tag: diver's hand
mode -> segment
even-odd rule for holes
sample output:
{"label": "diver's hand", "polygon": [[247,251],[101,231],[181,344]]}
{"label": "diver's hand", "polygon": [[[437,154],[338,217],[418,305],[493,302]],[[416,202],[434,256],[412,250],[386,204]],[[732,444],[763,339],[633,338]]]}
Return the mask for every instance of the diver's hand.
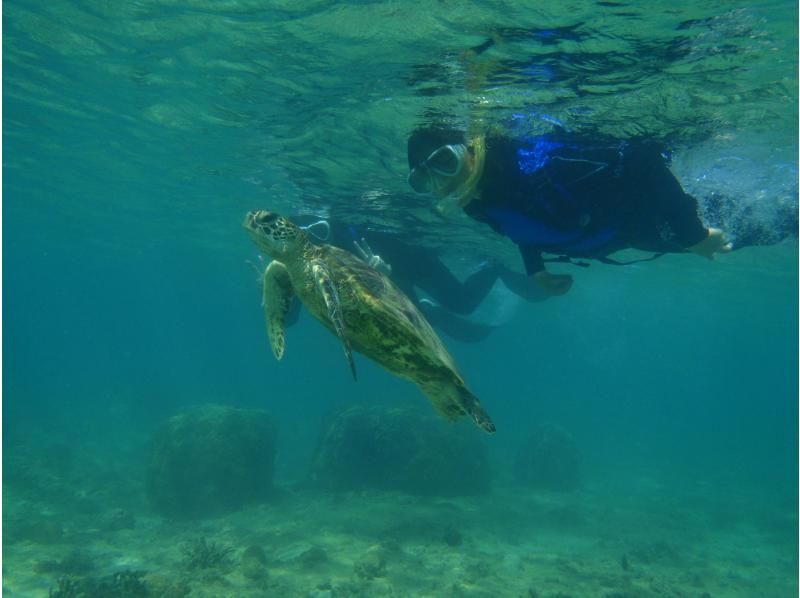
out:
{"label": "diver's hand", "polygon": [[531,279],[545,291],[548,295],[564,295],[569,291],[573,283],[573,279],[571,275],[561,274],[552,274],[543,270],[532,275]]}
{"label": "diver's hand", "polygon": [[362,237],[360,245],[358,241],[353,241],[358,256],[371,267],[385,275],[390,277],[392,270],[391,265],[386,262],[378,255],[374,253],[364,237]]}
{"label": "diver's hand", "polygon": [[688,248],[689,250],[710,260],[714,259],[714,253],[724,253],[732,250],[732,244],[727,239],[723,231],[716,228],[709,228],[706,238],[700,242]]}

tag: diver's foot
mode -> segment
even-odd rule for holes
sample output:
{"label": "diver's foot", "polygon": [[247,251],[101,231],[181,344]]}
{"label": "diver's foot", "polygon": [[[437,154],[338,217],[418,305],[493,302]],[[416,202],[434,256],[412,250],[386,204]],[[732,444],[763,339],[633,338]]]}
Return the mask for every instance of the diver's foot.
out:
{"label": "diver's foot", "polygon": [[423,298],[419,300],[419,302],[420,306],[424,309],[428,310],[433,309],[435,309],[439,307],[435,302],[430,299],[426,298]]}
{"label": "diver's foot", "polygon": [[709,228],[706,238],[700,242],[688,248],[691,251],[708,259],[714,259],[714,254],[730,252],[732,249],[732,243],[728,241],[723,231],[716,228]]}
{"label": "diver's foot", "polygon": [[570,289],[573,283],[572,276],[564,274],[552,274],[546,271],[540,271],[531,276],[532,280],[546,293],[553,296],[566,294]]}

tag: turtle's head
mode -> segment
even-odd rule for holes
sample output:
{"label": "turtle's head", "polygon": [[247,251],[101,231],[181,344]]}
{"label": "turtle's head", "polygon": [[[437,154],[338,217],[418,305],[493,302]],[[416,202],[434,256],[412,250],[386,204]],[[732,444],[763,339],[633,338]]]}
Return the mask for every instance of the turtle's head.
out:
{"label": "turtle's head", "polygon": [[307,237],[301,229],[289,220],[272,212],[261,210],[255,210],[247,213],[244,220],[243,225],[259,249],[270,256],[277,259],[299,251],[307,243]]}

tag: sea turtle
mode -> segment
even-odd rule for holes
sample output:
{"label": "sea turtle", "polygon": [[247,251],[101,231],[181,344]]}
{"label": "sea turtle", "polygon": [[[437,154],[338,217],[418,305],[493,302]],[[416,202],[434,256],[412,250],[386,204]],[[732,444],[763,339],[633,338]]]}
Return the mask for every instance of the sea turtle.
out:
{"label": "sea turtle", "polygon": [[482,430],[495,432],[495,426],[477,398],[468,390],[449,353],[424,317],[406,295],[384,275],[347,251],[330,245],[316,245],[310,242],[304,231],[287,219],[269,211],[258,210],[247,213],[243,225],[259,249],[274,259],[263,273],[263,305],[267,321],[268,335],[274,356],[280,360],[284,352],[285,317],[295,296],[299,298],[310,313],[340,339],[354,378],[356,374],[351,348],[370,358],[389,371],[414,382],[444,417],[450,421],[467,414]]}

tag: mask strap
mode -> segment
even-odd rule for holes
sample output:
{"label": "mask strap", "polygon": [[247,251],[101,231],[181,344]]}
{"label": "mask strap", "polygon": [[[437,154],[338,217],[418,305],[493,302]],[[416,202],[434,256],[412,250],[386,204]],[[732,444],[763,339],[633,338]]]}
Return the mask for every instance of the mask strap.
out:
{"label": "mask strap", "polygon": [[[325,220],[320,220],[306,226],[300,226],[301,229],[307,232],[320,241],[328,241],[330,237],[330,224]],[[313,229],[322,228],[324,232],[319,233]]]}

